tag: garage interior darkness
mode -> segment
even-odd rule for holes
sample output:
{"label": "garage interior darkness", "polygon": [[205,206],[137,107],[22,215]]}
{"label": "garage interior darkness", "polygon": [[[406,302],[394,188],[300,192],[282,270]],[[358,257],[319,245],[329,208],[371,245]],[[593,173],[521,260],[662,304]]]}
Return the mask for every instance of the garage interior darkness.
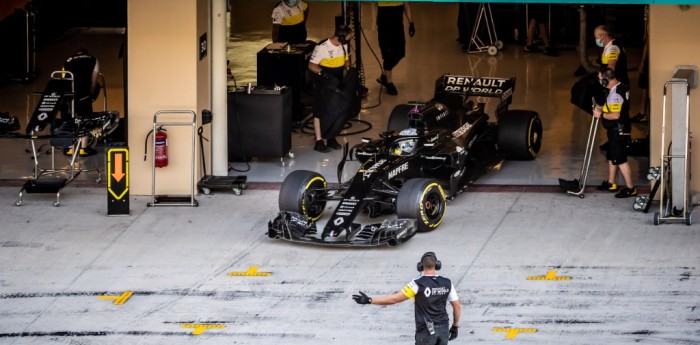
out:
{"label": "garage interior darkness", "polygon": [[[395,71],[398,97],[381,92],[375,80],[380,74],[374,5],[361,4],[363,77],[370,94],[363,100],[363,109],[359,118],[372,124],[366,132],[341,137],[343,142],[357,143],[364,136],[375,136],[384,129],[389,115],[394,106],[413,100],[430,100],[434,80],[446,73],[479,76],[516,77],[516,85],[512,109],[536,110],[542,118],[544,126],[543,148],[535,162],[507,162],[497,171],[484,177],[478,184],[555,186],[558,177],[572,178],[578,175],[587,133],[579,129],[588,127],[590,117],[569,103],[569,89],[578,78],[574,73],[579,65],[576,49],[579,23],[577,7],[569,5],[551,5],[551,36],[560,53],[557,57],[523,51],[524,38],[525,6],[516,4],[492,4],[496,33],[505,46],[496,56],[464,53],[456,41],[458,5],[454,3],[414,3],[417,35],[407,41],[407,54]],[[125,116],[124,81],[124,58],[126,1],[108,2],[97,7],[89,2],[69,1],[59,7],[53,2],[36,1],[31,4],[37,8],[37,36],[36,75],[21,83],[6,80],[2,85],[1,110],[21,118],[23,126],[36,105],[37,97],[31,94],[43,88],[51,71],[60,69],[63,60],[75,49],[85,47],[99,59],[101,70],[106,79],[109,110],[116,110]],[[227,56],[233,77],[228,80],[229,87],[256,84],[256,53],[270,42],[269,3],[234,0],[231,4]],[[297,128],[292,133],[294,159],[285,158],[285,166],[280,165],[280,158],[268,157],[255,158],[250,162],[232,161],[230,175],[246,175],[250,182],[280,182],[290,170],[310,167],[332,177],[341,154],[336,151],[324,154],[312,150],[313,139],[308,128]],[[643,25],[643,5],[588,5],[589,31],[597,24],[610,24],[627,43],[631,69],[635,68],[640,56]],[[317,42],[328,36],[341,9],[340,2],[313,2],[308,24],[309,39]],[[2,150],[5,156],[27,156],[24,160],[4,161],[1,178],[6,181],[27,176],[33,164],[25,151],[28,144],[22,141],[7,141]],[[596,150],[592,164],[589,183],[597,183],[606,176],[603,152]],[[641,185],[645,184],[648,156],[640,155],[632,158],[635,181]],[[638,111],[636,71],[632,70],[632,115]],[[648,134],[649,124],[634,124],[633,137],[642,139]],[[104,163],[101,157],[84,158],[84,166],[99,166]],[[356,122],[347,132],[367,129]],[[46,13],[61,13],[57,17],[70,18],[55,24],[56,16]],[[589,58],[594,61],[597,50],[589,47]],[[143,128],[136,137],[144,137],[150,128]],[[472,4],[471,13],[477,12],[478,4]],[[82,176],[78,179],[92,180],[94,176]],[[13,79],[11,70],[4,74]],[[307,99],[306,116],[310,112]]]}

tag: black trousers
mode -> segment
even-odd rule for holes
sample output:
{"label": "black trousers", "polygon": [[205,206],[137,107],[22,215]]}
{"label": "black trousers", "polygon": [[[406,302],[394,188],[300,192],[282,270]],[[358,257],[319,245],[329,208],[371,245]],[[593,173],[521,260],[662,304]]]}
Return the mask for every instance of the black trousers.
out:
{"label": "black trousers", "polygon": [[359,113],[360,107],[359,82],[359,74],[356,69],[351,68],[345,72],[342,80],[339,80],[332,76],[325,77],[314,75],[313,79],[314,87],[314,116],[320,119],[321,136],[326,139],[334,139],[342,130],[347,120],[354,117]]}
{"label": "black trousers", "polygon": [[435,332],[432,336],[426,328],[420,331],[416,331],[415,338],[415,345],[447,345],[449,337],[449,325],[447,324],[441,325],[435,324]]}

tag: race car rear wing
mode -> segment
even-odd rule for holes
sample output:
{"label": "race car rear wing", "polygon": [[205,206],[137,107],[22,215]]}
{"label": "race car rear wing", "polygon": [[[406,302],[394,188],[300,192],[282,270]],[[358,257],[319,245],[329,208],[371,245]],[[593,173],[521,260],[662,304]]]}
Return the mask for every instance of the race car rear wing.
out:
{"label": "race car rear wing", "polygon": [[442,93],[455,93],[464,95],[466,99],[472,96],[476,96],[496,98],[500,98],[500,102],[497,108],[498,115],[503,111],[507,110],[508,105],[512,103],[512,97],[515,85],[515,77],[507,78],[481,77],[454,75],[445,74],[436,81],[436,97]]}

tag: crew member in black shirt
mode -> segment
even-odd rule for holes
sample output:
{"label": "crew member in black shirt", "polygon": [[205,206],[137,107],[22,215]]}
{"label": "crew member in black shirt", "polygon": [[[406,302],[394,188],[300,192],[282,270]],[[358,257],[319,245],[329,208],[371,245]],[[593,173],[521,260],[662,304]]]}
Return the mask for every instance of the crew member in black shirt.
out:
{"label": "crew member in black shirt", "polygon": [[[391,295],[371,297],[360,291],[358,295],[353,295],[353,299],[359,304],[365,304],[388,305],[402,302],[410,298],[414,301],[415,309],[415,322],[416,326],[415,345],[425,345],[429,344],[444,345],[457,337],[461,311],[461,305],[455,289],[451,281],[447,278],[439,276],[436,271],[441,268],[441,263],[433,252],[426,252],[416,266],[418,271],[422,272],[421,276],[408,283],[401,291]],[[452,326],[449,328],[450,320],[446,308],[448,300],[453,307],[453,317]]]}
{"label": "crew member in black shirt", "polygon": [[[593,111],[593,116],[602,120],[603,127],[607,130],[608,146],[606,156],[608,163],[608,179],[604,180],[598,189],[616,192],[615,198],[624,198],[636,196],[637,190],[633,183],[631,169],[627,159],[628,144],[630,140],[630,133],[631,129],[629,113],[629,87],[618,79],[616,70],[608,67],[599,72],[599,78],[601,85],[609,91],[604,104],[595,104]],[[622,188],[617,188],[616,179],[618,167],[626,186]]]}

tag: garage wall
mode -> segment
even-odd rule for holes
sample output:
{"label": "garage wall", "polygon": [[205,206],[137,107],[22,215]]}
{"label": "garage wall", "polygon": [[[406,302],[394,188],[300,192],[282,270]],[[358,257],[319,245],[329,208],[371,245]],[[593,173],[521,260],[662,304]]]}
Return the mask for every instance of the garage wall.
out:
{"label": "garage wall", "polygon": [[[660,166],[661,125],[664,83],[672,78],[675,65],[694,65],[700,67],[700,44],[696,44],[700,30],[700,6],[690,6],[686,10],[677,5],[650,5],[650,75],[651,121],[650,125],[651,143],[651,149],[650,166]],[[696,177],[690,180],[690,186],[691,194],[700,194],[700,87],[690,90],[690,120],[691,144],[695,156],[691,160],[691,176]],[[669,95],[667,103],[672,102]],[[671,109],[667,109],[668,117]]]}
{"label": "garage wall", "polygon": [[[127,5],[128,65],[129,126],[131,193],[137,195],[151,195],[151,162],[152,148],[149,140],[147,161],[143,157],[146,135],[153,127],[153,115],[160,110],[191,110],[196,112],[199,123],[201,109],[209,106],[209,80],[204,75],[209,75],[209,58],[199,61],[199,38],[203,31],[208,29],[208,11],[201,8],[208,8],[208,0],[129,0]],[[169,167],[156,168],[156,195],[187,195],[190,191],[192,151],[191,136],[191,127],[167,127],[169,143]],[[159,122],[182,121],[191,121],[191,117],[180,115],[159,117]],[[195,181],[199,179],[200,170],[196,147],[195,153],[196,173]]]}
{"label": "garage wall", "polygon": [[[206,34],[207,42],[207,50],[206,57],[199,59],[199,50],[197,54],[197,105],[195,109],[198,116],[198,128],[201,124],[201,114],[203,109],[212,109],[211,98],[211,80],[212,42],[210,6],[211,0],[197,0],[197,23],[196,27],[197,33],[197,43],[203,34]],[[211,174],[211,165],[210,152],[211,145],[207,145],[206,140],[204,145],[207,168]],[[198,165],[196,172],[196,181],[200,180],[202,168],[198,166],[201,165],[201,151],[198,147],[196,152]],[[212,136],[211,131],[212,125],[204,125],[203,136],[211,140]],[[197,145],[199,145],[199,140],[197,136]]]}

